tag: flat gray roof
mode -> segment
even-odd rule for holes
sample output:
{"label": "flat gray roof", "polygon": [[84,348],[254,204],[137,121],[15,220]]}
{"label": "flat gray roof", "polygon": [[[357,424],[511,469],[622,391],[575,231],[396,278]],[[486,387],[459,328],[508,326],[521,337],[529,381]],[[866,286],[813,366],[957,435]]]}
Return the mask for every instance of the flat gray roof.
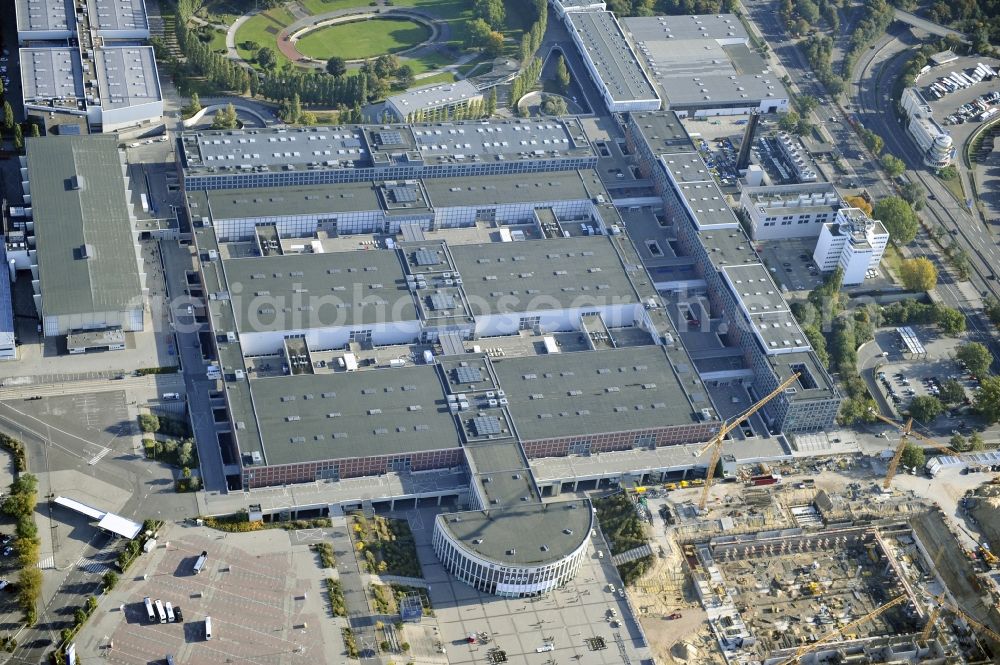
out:
{"label": "flat gray roof", "polygon": [[69,30],[69,17],[74,16],[73,0],[16,0],[16,12],[17,28],[19,32],[34,31],[64,31]]}
{"label": "flat gray roof", "polygon": [[89,12],[92,25],[100,31],[128,31],[148,29],[147,16],[143,0],[87,0],[89,7]]}
{"label": "flat gray roof", "polygon": [[737,218],[729,206],[723,193],[717,183],[713,180],[706,182],[687,182],[680,185],[678,191],[693,211],[699,228],[707,228],[715,226],[734,226],[739,223]]}
{"label": "flat gray roof", "polygon": [[606,236],[582,236],[531,241],[450,246],[450,251],[475,315],[499,314],[504,312],[528,311],[597,305],[637,303],[638,299],[618,254]]}
{"label": "flat gray roof", "polygon": [[95,59],[100,96],[101,106],[107,109],[122,108],[156,102],[162,99],[158,80],[153,46],[134,46],[132,47],[103,47],[95,50]]}
{"label": "flat gray roof", "polygon": [[588,537],[593,526],[593,512],[589,500],[537,503],[500,509],[443,514],[436,517],[445,530],[466,547],[485,559],[498,564],[541,565],[561,559],[581,546]]}
{"label": "flat gray roof", "polygon": [[339,184],[335,187],[325,186],[299,186],[243,189],[199,190],[187,192],[187,197],[193,216],[210,216],[214,220],[281,216],[380,210],[381,206],[375,186],[371,181]]}
{"label": "flat gray roof", "polygon": [[654,111],[631,112],[630,116],[635,125],[654,155],[673,153],[688,153],[696,150],[686,130],[673,111],[662,110]]}
{"label": "flat gray roof", "polygon": [[574,352],[531,357],[493,359],[493,366],[509,402],[509,409],[522,440],[533,440],[564,436],[585,435],[696,423],[697,417],[684,388],[668,362],[665,350],[657,345],[600,351]]}
{"label": "flat gray roof", "polygon": [[122,160],[116,135],[93,135],[89,136],[51,136],[26,139],[28,170],[34,215],[43,316],[49,316],[118,311],[142,307],[141,289],[136,256],[135,238],[128,211]]}
{"label": "flat gray roof", "polygon": [[706,249],[709,259],[718,271],[728,266],[760,263],[760,260],[753,248],[753,244],[740,227],[732,229],[706,229],[699,233],[699,240]]}
{"label": "flat gray roof", "polygon": [[788,96],[777,76],[773,75],[763,60],[748,48],[748,37],[739,20],[733,15],[713,16],[674,16],[640,17],[623,19],[624,28],[633,40],[637,54],[660,85],[671,108],[706,107],[743,102],[755,106],[765,99],[785,100]]}
{"label": "flat gray roof", "polygon": [[611,200],[596,172],[592,170],[577,171],[562,171],[533,174],[531,178],[525,178],[523,174],[504,175],[476,178],[442,178],[426,179],[423,183],[429,197],[431,207],[437,208],[514,203],[535,203],[539,202],[592,199],[604,194],[605,200]]}
{"label": "flat gray roof", "polygon": [[806,351],[810,346],[809,342],[791,312],[779,289],[765,266],[758,262],[744,265],[726,266],[722,271],[732,291],[740,301],[748,316],[748,320],[765,351],[771,354],[785,352],[796,349]]}
{"label": "flat gray roof", "polygon": [[297,170],[326,167],[361,167],[397,163],[396,155],[404,155],[402,164],[435,164],[454,163],[475,157],[482,161],[494,161],[499,157],[516,161],[524,153],[539,159],[572,156],[595,156],[595,152],[576,118],[548,118],[540,120],[519,119],[402,124],[380,126],[364,125],[189,131],[182,134],[183,166],[198,173],[209,168],[227,170],[265,166],[273,170]]}
{"label": "flat gray roof", "polygon": [[706,164],[700,154],[692,150],[688,152],[663,155],[660,160],[677,183],[697,182],[712,182],[713,178]]}
{"label": "flat gray roof", "polygon": [[53,99],[74,100],[82,100],[84,96],[82,66],[78,49],[66,48],[31,48],[19,50],[19,55],[23,98],[26,103],[43,103]]}
{"label": "flat gray roof", "polygon": [[324,254],[279,255],[231,259],[223,262],[229,292],[243,296],[233,300],[237,329],[242,333],[374,324],[380,322],[417,320],[412,296],[407,288],[399,259],[395,251],[374,250],[370,251],[352,251]]}
{"label": "flat gray roof", "polygon": [[402,93],[388,97],[385,102],[395,106],[402,113],[424,109],[431,109],[446,106],[481,97],[482,93],[471,83],[467,79],[446,83],[433,84],[411,89]]}
{"label": "flat gray roof", "polygon": [[824,182],[742,188],[741,194],[741,205],[757,208],[761,213],[779,216],[807,213],[813,214],[825,210],[834,212],[842,206],[839,194],[833,184]]}
{"label": "flat gray roof", "polygon": [[[421,365],[401,368],[373,369],[351,372],[272,377],[248,381],[263,444],[265,462],[269,465],[289,464],[309,461],[409,453],[459,447],[457,433],[434,366]],[[243,419],[234,413],[234,421]]]}
{"label": "flat gray roof", "polygon": [[721,41],[748,40],[748,36],[738,17],[733,14],[710,14],[706,15],[674,15],[647,17],[624,18],[622,22],[635,41],[651,39],[683,40],[694,39],[708,39]]}
{"label": "flat gray roof", "polygon": [[626,38],[613,13],[606,11],[589,11],[585,12],[572,12],[568,15],[574,29],[586,47],[587,55],[599,72],[602,81],[615,101],[648,100],[659,98]]}

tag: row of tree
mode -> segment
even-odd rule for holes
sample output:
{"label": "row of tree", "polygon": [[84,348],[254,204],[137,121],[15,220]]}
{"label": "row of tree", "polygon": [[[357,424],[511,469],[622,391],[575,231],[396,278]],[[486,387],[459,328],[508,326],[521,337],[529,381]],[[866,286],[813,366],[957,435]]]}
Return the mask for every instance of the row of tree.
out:
{"label": "row of tree", "polygon": [[34,514],[37,502],[37,480],[35,476],[26,473],[21,475],[10,485],[10,493],[0,505],[0,509],[15,520],[15,538],[13,546],[17,553],[18,563],[21,568],[18,580],[17,595],[19,606],[24,613],[26,624],[33,625],[37,618],[37,602],[41,593],[41,574],[38,568],[40,542],[34,518]]}
{"label": "row of tree", "polygon": [[495,86],[487,94],[483,100],[475,100],[464,106],[459,106],[453,109],[443,108],[428,110],[421,109],[408,114],[406,118],[407,123],[428,122],[434,122],[450,120],[471,120],[491,117],[497,110],[497,94]]}

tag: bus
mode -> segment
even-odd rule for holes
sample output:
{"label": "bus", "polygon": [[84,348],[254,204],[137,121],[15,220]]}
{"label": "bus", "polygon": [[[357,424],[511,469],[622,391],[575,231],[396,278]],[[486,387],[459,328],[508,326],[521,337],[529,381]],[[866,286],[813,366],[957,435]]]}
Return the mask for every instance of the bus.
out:
{"label": "bus", "polygon": [[167,623],[167,616],[161,599],[155,599],[154,604],[160,623]]}
{"label": "bus", "polygon": [[193,569],[194,574],[199,574],[205,566],[207,559],[207,551],[203,551],[194,564]]}
{"label": "bus", "polygon": [[168,601],[165,605],[165,609],[168,622],[175,622],[175,618],[172,603]]}
{"label": "bus", "polygon": [[156,622],[157,618],[154,609],[153,603],[149,597],[145,597],[144,601],[148,616],[150,622]]}
{"label": "bus", "polygon": [[205,635],[205,640],[212,640],[212,625],[210,616],[206,616],[204,621]]}

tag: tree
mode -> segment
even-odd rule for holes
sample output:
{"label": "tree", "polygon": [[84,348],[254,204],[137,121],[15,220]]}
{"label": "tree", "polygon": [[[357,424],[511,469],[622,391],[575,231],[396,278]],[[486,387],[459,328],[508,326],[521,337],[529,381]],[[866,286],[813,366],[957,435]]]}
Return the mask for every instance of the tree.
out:
{"label": "tree", "polygon": [[982,436],[979,432],[974,432],[969,439],[969,447],[971,451],[976,452],[980,452],[986,449],[985,442]]}
{"label": "tree", "polygon": [[888,231],[893,241],[899,246],[907,245],[915,238],[919,225],[919,221],[910,204],[900,197],[888,197],[877,202],[873,208],[873,214],[875,218],[881,221]]}
{"label": "tree", "polygon": [[[496,86],[490,88],[489,94],[487,95],[485,104],[484,113],[485,117],[490,117],[495,114],[497,107],[497,95]],[[1000,306],[999,302],[997,306]]]}
{"label": "tree", "polygon": [[504,37],[502,33],[495,31],[491,31],[487,36],[482,49],[483,54],[489,57],[494,58],[498,57],[502,52],[504,45]]}
{"label": "tree", "polygon": [[405,89],[413,85],[415,80],[415,75],[412,66],[405,64],[396,69],[395,75],[400,86]]}
{"label": "tree", "polygon": [[954,379],[949,379],[941,385],[939,399],[946,404],[958,404],[964,401],[966,397],[964,389],[961,383]]}
{"label": "tree", "polygon": [[924,450],[920,447],[913,444],[907,443],[900,458],[900,463],[908,467],[919,468],[923,468],[926,462]]}
{"label": "tree", "polygon": [[862,129],[861,132],[862,141],[873,154],[877,156],[881,153],[884,147],[884,142],[881,137],[870,130],[866,129]]}
{"label": "tree", "polygon": [[800,117],[797,111],[790,110],[779,118],[778,125],[782,131],[793,132],[796,130]]}
{"label": "tree", "polygon": [[143,433],[147,433],[158,432],[160,425],[158,417],[154,414],[140,414],[138,417],[138,424]]}
{"label": "tree", "polygon": [[270,69],[275,67],[277,63],[277,57],[275,51],[269,47],[262,47],[255,53],[255,60],[263,69]]}
{"label": "tree", "polygon": [[307,111],[302,113],[300,117],[299,122],[304,125],[315,125],[318,121],[316,114],[309,111]]}
{"label": "tree", "polygon": [[857,208],[862,210],[870,217],[873,213],[873,209],[870,202],[862,196],[858,195],[850,196],[845,198],[845,202],[851,207]]}
{"label": "tree", "polygon": [[968,448],[968,441],[959,433],[955,433],[949,441],[949,445],[954,451],[965,452]]}
{"label": "tree", "polygon": [[212,129],[234,129],[239,125],[237,113],[233,104],[229,103],[224,108],[217,111],[213,119]]}
{"label": "tree", "polygon": [[893,178],[900,176],[905,172],[906,168],[905,162],[899,158],[890,153],[886,153],[881,156],[880,160],[883,167],[889,176]]}
{"label": "tree", "polygon": [[108,570],[103,576],[102,580],[104,588],[106,592],[113,590],[117,583],[118,579],[118,575],[113,571]]}
{"label": "tree", "polygon": [[5,100],[3,104],[3,127],[7,130],[12,130],[15,124],[13,111],[9,102]]}
{"label": "tree", "polygon": [[193,445],[191,441],[186,441],[180,445],[177,455],[178,462],[182,467],[186,467],[190,465],[193,458]]}
{"label": "tree", "polygon": [[373,63],[372,70],[379,79],[387,79],[392,77],[400,67],[401,64],[397,56],[390,54],[384,54],[377,57]]}
{"label": "tree", "polygon": [[565,101],[562,97],[556,96],[547,96],[541,105],[541,110],[543,114],[557,116],[567,114],[567,106]]}
{"label": "tree", "polygon": [[13,139],[15,147],[19,152],[23,150],[24,146],[23,133],[20,124],[15,124],[13,130]]}
{"label": "tree", "polygon": [[993,360],[992,355],[986,346],[978,342],[972,342],[963,345],[958,348],[956,352],[956,358],[965,365],[971,374],[981,378],[989,375],[989,370]]}
{"label": "tree", "polygon": [[474,7],[474,11],[476,16],[484,21],[494,30],[498,31],[503,29],[505,21],[506,13],[503,0],[476,0]]}
{"label": "tree", "polygon": [[935,307],[935,314],[936,322],[943,332],[953,335],[966,331],[966,320],[964,315],[958,310],[939,305]]}
{"label": "tree", "polygon": [[801,95],[796,98],[796,103],[800,111],[803,116],[807,115],[815,109],[818,105],[818,100],[814,97],[810,95]]}
{"label": "tree", "polygon": [[190,113],[193,114],[198,113],[202,108],[200,97],[196,91],[192,91],[190,99],[189,108]]}
{"label": "tree", "polygon": [[570,74],[566,65],[565,60],[561,53],[556,60],[556,79],[560,89],[564,93],[568,91],[571,81]]}
{"label": "tree", "polygon": [[928,291],[936,287],[937,275],[937,269],[929,259],[922,257],[917,258],[902,260],[899,268],[900,278],[906,288],[913,291]]}
{"label": "tree", "polygon": [[903,199],[910,203],[914,210],[920,210],[923,206],[923,202],[926,192],[922,185],[916,182],[908,181],[902,185],[900,193]]}
{"label": "tree", "polygon": [[958,174],[957,167],[954,165],[950,165],[940,169],[938,172],[939,177],[944,180],[953,180],[957,178]]}
{"label": "tree", "polygon": [[995,324],[1000,324],[1000,300],[991,296],[984,301],[984,310],[991,322]]}
{"label": "tree", "polygon": [[1000,418],[1000,377],[994,377],[990,376],[982,379],[979,389],[976,394],[973,402],[975,408],[980,415],[990,424],[996,423]]}
{"label": "tree", "polygon": [[909,414],[916,420],[922,423],[930,423],[941,414],[944,408],[943,404],[938,398],[930,396],[916,396],[911,401],[909,405]]}
{"label": "tree", "polygon": [[482,49],[483,45],[491,32],[493,32],[492,28],[483,19],[478,18],[467,21],[466,28],[465,46],[469,49]]}
{"label": "tree", "polygon": [[342,77],[347,71],[347,66],[344,58],[337,56],[333,56],[327,60],[326,67],[326,72],[336,78]]}

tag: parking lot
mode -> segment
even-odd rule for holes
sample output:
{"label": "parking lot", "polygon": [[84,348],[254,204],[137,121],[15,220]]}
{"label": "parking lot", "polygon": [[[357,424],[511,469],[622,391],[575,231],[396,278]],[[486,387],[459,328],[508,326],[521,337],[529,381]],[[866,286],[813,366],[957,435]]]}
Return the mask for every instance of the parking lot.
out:
{"label": "parking lot", "polygon": [[904,358],[905,346],[895,332],[890,330],[879,331],[876,335],[876,341],[881,352],[886,354],[875,366],[874,379],[882,397],[900,411],[904,411],[912,399],[919,396],[941,397],[942,385],[952,379],[957,380],[965,393],[965,401],[951,406],[932,423],[921,423],[926,426],[933,426],[937,433],[943,435],[957,431],[966,434],[979,425],[978,418],[970,412],[971,397],[979,385],[954,357],[955,347],[962,342],[953,338],[940,338],[928,328],[930,327],[913,327],[927,352],[926,358]]}
{"label": "parking lot", "polygon": [[[107,596],[77,641],[78,652],[86,660],[98,656],[111,663],[131,664],[162,662],[169,653],[179,663],[269,662],[275,663],[340,661],[343,648],[336,623],[330,619],[323,591],[323,573],[309,544],[327,538],[323,530],[288,531],[274,530],[243,534],[226,534],[203,527],[168,525],[161,530],[158,548],[141,557],[108,598]],[[181,608],[184,622],[160,624],[149,621],[143,598],[147,596]],[[193,565],[201,551],[208,551],[207,565],[200,574],[193,573]],[[205,639],[205,617],[212,617],[212,638]],[[326,654],[339,654],[331,661]]]}

